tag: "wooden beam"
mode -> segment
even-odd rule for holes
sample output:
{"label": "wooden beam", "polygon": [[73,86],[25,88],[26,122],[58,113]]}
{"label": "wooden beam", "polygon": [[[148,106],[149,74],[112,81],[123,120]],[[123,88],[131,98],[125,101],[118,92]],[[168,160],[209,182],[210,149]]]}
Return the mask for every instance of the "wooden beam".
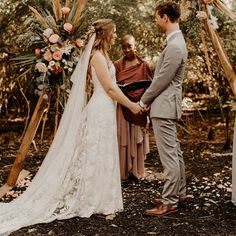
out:
{"label": "wooden beam", "polygon": [[9,189],[15,185],[19,175],[22,169],[24,162],[25,159],[31,144],[33,140],[41,120],[44,113],[48,105],[48,103],[51,93],[47,92],[40,96],[33,114],[31,118],[30,122],[26,131],[19,149],[17,152],[16,157],[14,162],[7,180],[7,183],[3,185],[0,189],[0,197],[4,196],[9,190]]}
{"label": "wooden beam", "polygon": [[204,23],[206,29],[210,37],[214,48],[216,52],[221,63],[221,65],[223,69],[231,87],[233,93],[236,97],[236,75],[230,62],[224,48],[223,47],[220,41],[220,38],[212,28],[208,20],[205,20]]}
{"label": "wooden beam", "polygon": [[[7,184],[5,184],[1,187],[0,188],[0,198],[4,197],[5,196],[7,192],[9,192],[12,187],[10,186],[6,183]],[[22,179],[26,178],[30,173],[29,171],[22,169],[24,170],[21,170],[16,182],[19,183],[23,180]]]}

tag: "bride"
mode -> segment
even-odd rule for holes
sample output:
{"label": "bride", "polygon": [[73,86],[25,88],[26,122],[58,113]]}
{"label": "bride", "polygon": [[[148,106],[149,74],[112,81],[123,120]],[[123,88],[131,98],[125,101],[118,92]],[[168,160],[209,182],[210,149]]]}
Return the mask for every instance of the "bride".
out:
{"label": "bride", "polygon": [[[0,235],[6,235],[20,228],[38,223],[43,223],[50,222],[56,219],[66,219],[76,216],[85,217],[89,217],[93,214],[111,214],[122,210],[123,206],[119,170],[119,161],[116,124],[116,101],[130,109],[133,113],[137,114],[141,112],[141,107],[137,104],[132,102],[126,98],[116,85],[115,70],[107,52],[111,45],[113,45],[116,37],[116,27],[112,20],[108,19],[101,19],[96,21],[88,34],[88,43],[78,63],[72,76],[73,85],[59,128],[52,144],[39,170],[28,189],[19,197],[15,200],[9,203],[0,203]],[[94,92],[88,103],[86,101],[86,84],[88,84],[88,79],[91,79],[94,85]]]}

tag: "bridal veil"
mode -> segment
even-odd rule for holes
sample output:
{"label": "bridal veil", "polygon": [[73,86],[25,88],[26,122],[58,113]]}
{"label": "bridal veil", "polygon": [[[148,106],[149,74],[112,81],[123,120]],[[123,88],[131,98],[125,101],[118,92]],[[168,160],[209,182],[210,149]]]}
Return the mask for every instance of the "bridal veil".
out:
{"label": "bridal veil", "polygon": [[[0,235],[6,235],[20,228],[38,223],[43,223],[52,221],[56,219],[64,219],[73,217],[78,214],[74,211],[76,202],[78,203],[78,198],[75,183],[70,182],[72,177],[77,181],[76,185],[83,187],[80,182],[79,176],[84,173],[80,172],[80,167],[84,163],[77,163],[78,167],[73,166],[72,170],[71,166],[73,157],[83,150],[80,148],[85,140],[79,138],[78,135],[83,133],[83,131],[77,132],[82,129],[86,116],[86,112],[84,112],[86,104],[86,94],[85,90],[88,65],[92,48],[97,34],[93,33],[74,71],[71,79],[73,84],[68,101],[61,119],[60,125],[50,148],[38,172],[25,192],[15,200],[9,203],[0,203]],[[82,157],[81,162],[84,161]],[[73,172],[73,169],[77,170]]]}

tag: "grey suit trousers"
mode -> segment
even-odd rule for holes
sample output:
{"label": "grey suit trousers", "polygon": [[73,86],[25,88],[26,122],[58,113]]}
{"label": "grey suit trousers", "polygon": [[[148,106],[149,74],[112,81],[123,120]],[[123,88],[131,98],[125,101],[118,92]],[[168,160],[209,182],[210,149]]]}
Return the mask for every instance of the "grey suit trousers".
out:
{"label": "grey suit trousers", "polygon": [[156,143],[162,165],[164,169],[165,182],[162,193],[162,202],[165,204],[169,204],[177,206],[179,199],[186,196],[186,185],[185,170],[185,166],[179,142],[177,138],[176,125],[176,120],[171,119],[167,119],[152,117],[153,130],[155,135]]}

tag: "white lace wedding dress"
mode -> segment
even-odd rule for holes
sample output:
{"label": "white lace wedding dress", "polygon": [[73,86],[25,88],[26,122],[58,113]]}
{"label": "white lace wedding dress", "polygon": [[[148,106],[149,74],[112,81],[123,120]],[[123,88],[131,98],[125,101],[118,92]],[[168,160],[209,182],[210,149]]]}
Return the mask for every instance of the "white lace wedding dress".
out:
{"label": "white lace wedding dress", "polygon": [[[85,81],[74,82],[73,87],[57,133],[46,157],[28,189],[22,195],[12,202],[0,204],[0,235],[6,235],[20,228],[38,223],[48,222],[58,219],[67,219],[75,216],[88,217],[95,213],[108,214],[114,213],[123,209],[120,178],[116,123],[116,104],[106,93],[97,78],[95,70],[92,67],[92,77],[94,84],[94,93],[88,104],[84,106],[84,101],[81,101],[81,92],[84,96]],[[110,71],[112,79],[115,84],[115,70],[112,64]],[[87,69],[82,73],[86,74]]]}

